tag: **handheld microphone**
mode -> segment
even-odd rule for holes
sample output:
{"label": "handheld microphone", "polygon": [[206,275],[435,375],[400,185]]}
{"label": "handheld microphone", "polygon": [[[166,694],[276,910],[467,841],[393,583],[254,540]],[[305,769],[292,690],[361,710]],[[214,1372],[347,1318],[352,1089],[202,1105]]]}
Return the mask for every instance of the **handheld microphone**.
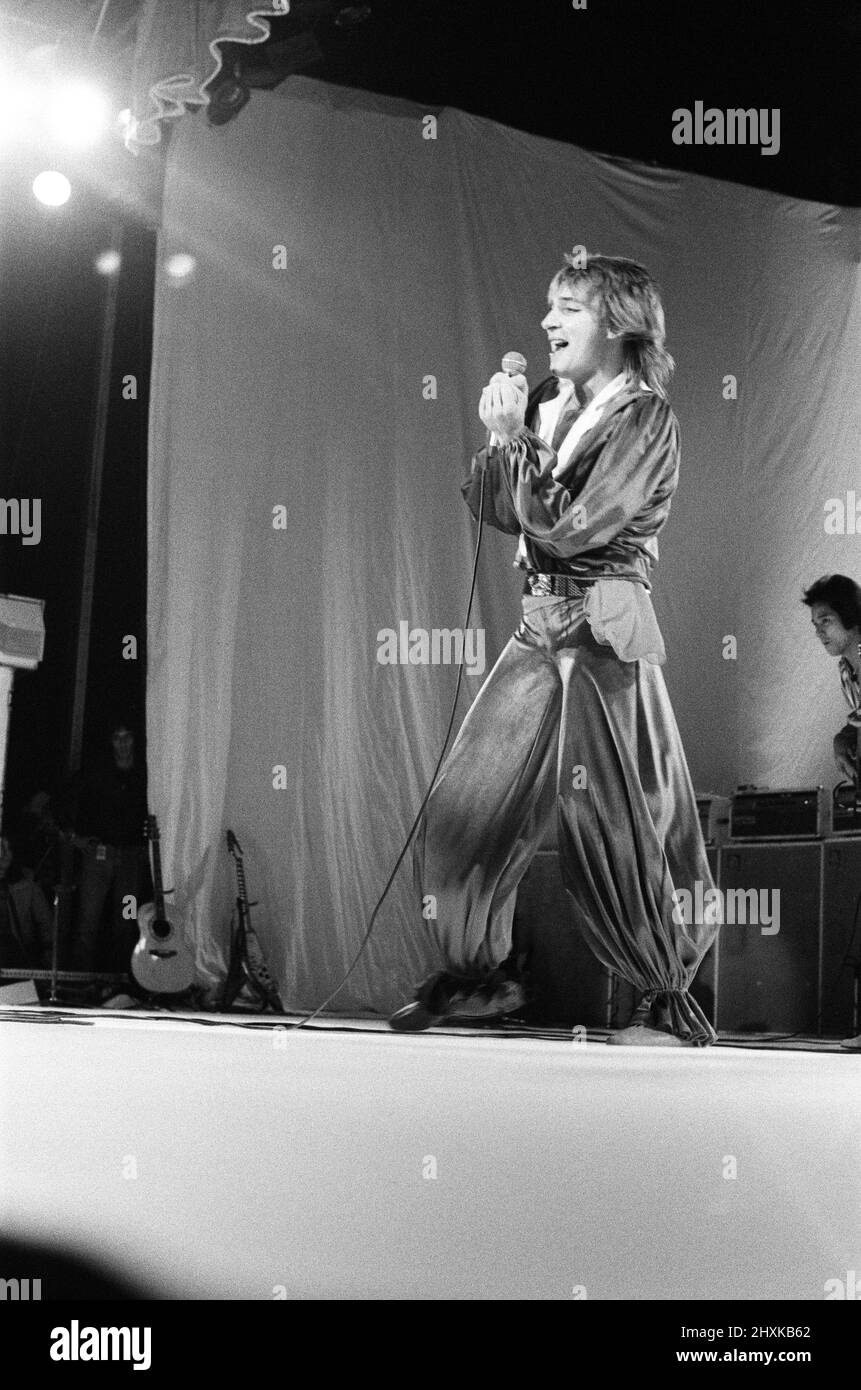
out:
{"label": "handheld microphone", "polygon": [[501,370],[510,376],[518,375],[520,374],[525,375],[527,366],[527,362],[524,356],[520,352],[513,351],[505,354],[501,363]]}
{"label": "handheld microphone", "polygon": [[[526,358],[521,353],[514,351],[509,351],[502,357],[501,370],[509,376],[525,375],[527,364]],[[495,441],[495,437],[489,429],[486,434],[486,450],[488,454]],[[487,457],[485,457],[485,467],[487,461]]]}

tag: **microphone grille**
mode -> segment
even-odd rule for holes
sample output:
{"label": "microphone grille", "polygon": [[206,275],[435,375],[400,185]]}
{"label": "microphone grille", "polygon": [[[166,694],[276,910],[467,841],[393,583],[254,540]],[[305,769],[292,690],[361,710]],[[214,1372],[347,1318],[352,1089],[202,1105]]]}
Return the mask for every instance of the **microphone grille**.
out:
{"label": "microphone grille", "polygon": [[518,352],[509,352],[504,355],[501,363],[502,371],[509,375],[525,374],[527,366],[527,362],[524,356]]}

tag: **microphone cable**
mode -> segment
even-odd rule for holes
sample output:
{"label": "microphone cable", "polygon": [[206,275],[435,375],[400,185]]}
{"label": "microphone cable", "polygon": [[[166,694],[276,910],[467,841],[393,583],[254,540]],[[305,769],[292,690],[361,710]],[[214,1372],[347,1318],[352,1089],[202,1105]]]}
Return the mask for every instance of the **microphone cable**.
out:
{"label": "microphone cable", "polygon": [[[301,1028],[316,1018],[339,993],[355,969],[370,939],[378,914],[388,894],[415,834],[434,786],[446,753],[454,722],[462,681],[464,667],[461,661],[459,669],[447,727],[440,752],[426,792],[400,853],[372,913],[366,930],[356,953],[347,971],[336,987],[318,1007],[299,1022],[285,1026],[290,1030]],[[476,582],[478,561],[481,545],[487,460],[481,474],[477,530],[469,593],[463,631],[468,629]]]}

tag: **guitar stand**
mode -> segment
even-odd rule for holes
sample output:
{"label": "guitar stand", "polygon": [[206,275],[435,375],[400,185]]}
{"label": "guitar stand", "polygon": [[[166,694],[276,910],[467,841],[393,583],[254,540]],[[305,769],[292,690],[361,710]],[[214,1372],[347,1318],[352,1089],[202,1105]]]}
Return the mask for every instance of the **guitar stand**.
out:
{"label": "guitar stand", "polygon": [[74,882],[72,854],[75,839],[69,831],[59,831],[57,836],[60,846],[59,880],[55,883],[52,906],[51,961],[49,972],[20,970],[20,977],[30,979],[46,979],[49,983],[48,1003],[53,1005],[62,1004],[57,988],[59,982],[82,985],[91,985],[100,982],[119,986],[127,981],[127,974],[111,971],[104,972],[89,970],[60,970],[59,965],[59,943],[61,931],[61,918],[64,925],[68,927],[68,914],[62,910],[76,893],[76,886]]}
{"label": "guitar stand", "polygon": [[234,920],[231,921],[231,939],[228,969],[218,1009],[223,1012],[232,1012],[236,1000],[241,992],[249,983],[244,974],[242,966],[246,948],[244,922],[240,913],[238,925],[234,926]]}
{"label": "guitar stand", "polygon": [[62,881],[55,885],[53,902],[52,925],[52,938],[49,1003],[58,1003],[57,986],[59,975],[59,933],[61,904],[75,893],[75,885],[68,885]]}
{"label": "guitar stand", "polygon": [[231,942],[227,975],[224,984],[218,1006],[220,1012],[234,1012],[235,1001],[245,988],[250,992],[256,1006],[246,1011],[264,1013],[269,1009],[274,1013],[279,1013],[273,1002],[261,988],[255,986],[253,980],[248,977],[243,969],[243,963],[247,951],[246,934],[243,914],[241,909],[238,913],[238,924],[234,927],[235,916],[231,920]]}
{"label": "guitar stand", "polygon": [[242,988],[247,988],[258,1005],[257,1012],[265,1013],[269,1007],[273,1013],[283,1015],[285,1011],[276,986],[269,972],[255,931],[250,922],[250,909],[256,903],[249,903],[244,871],[242,849],[232,830],[226,829],[227,849],[234,861],[238,888],[235,915],[231,920],[231,928],[235,919],[238,925],[232,937],[228,970],[222,995],[223,1007],[230,1009],[234,1004]]}
{"label": "guitar stand", "polygon": [[142,1006],[158,1012],[204,1012],[204,992],[200,985],[194,984],[178,994],[156,994],[149,992],[143,992],[140,1002]]}
{"label": "guitar stand", "polygon": [[[51,1005],[61,1003],[56,987],[59,981],[75,984],[93,984],[100,980],[106,983],[119,983],[126,978],[114,972],[59,970],[59,941],[62,916],[64,925],[68,928],[68,914],[61,910],[72,899],[77,890],[74,880],[73,860],[74,834],[67,830],[60,830],[57,835],[60,847],[59,862],[59,880],[55,885],[53,898],[50,985],[48,1001]],[[65,935],[68,942],[69,936],[68,929]]]}

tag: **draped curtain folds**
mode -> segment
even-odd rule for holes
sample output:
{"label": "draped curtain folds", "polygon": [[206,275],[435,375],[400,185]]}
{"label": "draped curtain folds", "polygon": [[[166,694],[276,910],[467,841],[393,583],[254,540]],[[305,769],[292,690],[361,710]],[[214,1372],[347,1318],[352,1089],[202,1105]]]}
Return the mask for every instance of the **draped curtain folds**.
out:
{"label": "draped curtain folds", "polygon": [[[670,348],[680,365],[670,394],[682,428],[682,478],[662,543],[653,599],[667,645],[666,678],[696,786],[726,792],[740,781],[786,786],[832,780],[829,741],[844,717],[836,669],[812,638],[800,588],[825,570],[860,574],[857,534],[827,535],[823,504],[857,485],[854,449],[861,421],[857,381],[861,318],[857,213],[596,156],[450,110],[440,114],[436,140],[423,139],[422,109],[296,77],[275,91],[255,94],[238,119],[216,130],[198,113],[178,124],[168,153],[156,292],[150,435],[148,735],[152,808],[161,821],[166,876],[187,916],[205,975],[221,972],[234,888],[223,834],[229,825],[242,843],[256,926],[287,1005],[318,1006],[348,968],[424,792],[445,730],[457,669],[444,661],[381,661],[381,632],[456,630],[463,624],[474,532],[459,492],[471,451],[482,441],[477,396],[506,350],[524,351],[532,385],[546,372],[546,342],[539,326],[550,278],[574,244],[643,260],[663,284]],[[334,1007],[388,1011],[437,960],[405,864],[362,958]],[[520,584],[511,537],[486,532],[471,627],[484,633],[485,666],[466,670],[459,720],[516,624]],[[178,280],[164,267],[178,251],[193,257],[192,273]]]}
{"label": "draped curtain folds", "polygon": [[132,118],[126,131],[126,145],[131,151],[160,142],[162,120],[180,118],[189,106],[207,105],[209,87],[222,68],[221,44],[227,42],[247,44],[263,43],[271,34],[268,19],[289,13],[289,0],[267,5],[250,5],[247,0],[144,0],[137,21],[137,35],[133,61],[130,110]]}

